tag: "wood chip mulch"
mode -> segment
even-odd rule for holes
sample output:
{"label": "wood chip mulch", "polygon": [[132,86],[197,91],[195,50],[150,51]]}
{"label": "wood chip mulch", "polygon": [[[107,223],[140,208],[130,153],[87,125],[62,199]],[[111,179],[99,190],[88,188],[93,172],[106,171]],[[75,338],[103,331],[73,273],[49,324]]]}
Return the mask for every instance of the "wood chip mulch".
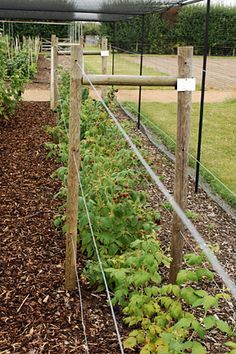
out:
{"label": "wood chip mulch", "polygon": [[[57,167],[55,162],[47,158],[47,152],[43,144],[50,139],[42,128],[55,123],[55,117],[49,108],[49,103],[39,102],[23,102],[19,107],[15,115],[6,127],[0,126],[1,139],[0,144],[0,246],[1,250],[0,273],[0,354],[17,353],[54,353],[85,353],[83,332],[81,320],[79,296],[77,291],[71,294],[67,293],[64,288],[64,270],[65,248],[64,236],[53,227],[53,219],[57,211],[59,204],[53,197],[60,187],[59,182],[52,179],[51,175]],[[114,327],[105,295],[96,294],[84,283],[82,287],[82,293],[86,328],[90,353],[120,353]]]}

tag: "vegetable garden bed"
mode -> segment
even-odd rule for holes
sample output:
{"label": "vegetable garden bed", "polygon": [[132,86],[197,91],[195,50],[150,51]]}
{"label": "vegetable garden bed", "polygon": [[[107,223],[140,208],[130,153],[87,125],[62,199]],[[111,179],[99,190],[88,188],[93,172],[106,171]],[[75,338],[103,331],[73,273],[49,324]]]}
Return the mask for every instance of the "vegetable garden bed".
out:
{"label": "vegetable garden bed", "polygon": [[[164,254],[159,239],[160,225],[163,219],[157,210],[153,211],[149,206],[148,178],[134,155],[119,135],[116,128],[103,110],[99,102],[89,99],[84,102],[81,126],[81,178],[88,209],[108,282],[114,293],[113,303],[123,307],[124,320],[132,329],[128,339],[124,342],[125,348],[135,348],[143,354],[150,353],[206,353],[204,346],[212,353],[224,352],[222,333],[234,335],[228,326],[211,308],[224,307],[222,298],[229,300],[227,295],[217,293],[220,288],[214,280],[214,274],[209,270],[203,256],[194,252],[186,256],[184,269],[180,271],[176,285],[168,285],[166,275],[170,261],[168,253]],[[59,195],[66,200],[68,126],[69,98],[68,80],[64,77],[62,84],[59,126],[49,131],[55,139],[56,144],[49,144],[51,155],[55,155],[65,165],[55,173],[64,183]],[[84,274],[91,284],[98,285],[99,290],[103,290],[103,283],[93,247],[88,218],[81,195],[79,202],[79,242],[89,258]],[[142,144],[142,138],[133,133],[130,123],[123,121],[126,131],[133,136],[135,142],[142,150],[142,154],[152,163],[153,158]],[[62,212],[55,220],[55,225],[66,231],[65,217]],[[211,328],[215,334],[216,327],[220,332],[217,343],[210,344]],[[189,217],[198,219],[196,213],[189,211]],[[208,338],[204,344],[204,337]]]}
{"label": "vegetable garden bed", "polygon": [[[179,276],[178,286],[170,286],[166,283],[169,260],[168,252],[171,218],[171,209],[150,182],[135,157],[118,135],[117,131],[98,102],[89,100],[84,103],[81,130],[81,146],[82,164],[81,177],[96,236],[109,284],[115,295],[116,313],[123,338],[128,335],[127,326],[121,324],[121,312],[127,324],[131,325],[129,338],[124,342],[127,348],[134,347],[133,353],[223,353],[228,352],[235,353],[233,343],[223,344],[232,339],[232,329],[235,324],[234,313],[229,307],[229,296],[217,295],[221,281],[212,282],[213,275],[201,255],[192,254],[185,259],[186,268]],[[64,206],[60,206],[66,196],[67,150],[68,88],[66,79],[63,84],[61,113],[58,126],[48,128],[55,141],[47,144],[51,154],[56,156],[64,166],[60,166],[56,174],[61,178],[63,185],[59,192],[60,183],[50,177],[58,164],[47,158],[44,143],[50,138],[41,127],[55,124],[55,118],[45,103],[23,103],[18,110],[15,119],[2,129],[1,152],[2,197],[4,201],[1,211],[2,215],[1,240],[4,252],[1,291],[1,310],[2,318],[0,350],[7,354],[14,351],[22,353],[55,352],[83,353],[84,349],[83,331],[80,320],[80,306],[77,291],[71,294],[65,293],[63,264],[64,254],[64,237],[53,227],[53,217],[57,214],[54,224],[59,230],[64,224]],[[90,260],[82,254],[78,254],[86,328],[90,353],[119,353],[113,325],[104,294],[95,292],[98,284],[101,291],[103,286],[92,246],[87,217],[80,197],[79,213],[80,225],[80,244]],[[229,250],[234,248],[235,223],[202,193],[196,198],[189,194],[190,206],[189,216],[208,240],[214,239],[219,243],[220,249],[217,255],[230,273],[234,275],[233,253],[229,256]],[[165,158],[119,113],[119,118],[151,164],[171,190],[173,169],[171,163]],[[56,192],[60,200],[52,198]],[[186,246],[187,253],[192,247]]]}

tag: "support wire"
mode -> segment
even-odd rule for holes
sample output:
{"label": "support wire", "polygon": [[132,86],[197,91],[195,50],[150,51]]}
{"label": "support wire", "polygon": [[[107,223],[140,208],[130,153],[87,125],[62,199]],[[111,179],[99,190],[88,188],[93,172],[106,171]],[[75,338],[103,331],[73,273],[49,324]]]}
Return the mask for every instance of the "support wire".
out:
{"label": "support wire", "polygon": [[172,206],[176,213],[187,228],[190,232],[200,247],[207,257],[211,264],[213,268],[218,274],[221,278],[225,284],[227,288],[229,288],[233,296],[236,298],[236,285],[230,277],[226,272],[223,267],[220,263],[217,258],[209,248],[201,235],[192,223],[186,216],[184,212],[176,202],[173,196],[169,192],[149,165],[143,157],[131,139],[122,127],[114,115],[103,100],[88,76],[80,67],[97,96],[103,106],[116,125],[118,129],[125,139],[140,161],[150,176]]}
{"label": "support wire", "polygon": [[[141,112],[141,117],[149,124],[155,129],[157,130],[167,138],[174,146],[175,148],[176,146],[176,141],[168,134],[156,124],[151,121],[147,116],[142,113]],[[236,193],[233,191],[225,184],[211,171],[205,166],[202,162],[198,161],[199,165],[207,172],[219,183],[234,197],[236,197]],[[127,106],[129,110],[130,109],[136,113],[138,113],[138,111],[132,106],[127,103],[125,103],[125,106]],[[197,158],[195,156],[188,152],[188,156],[194,160],[196,162],[197,162]],[[125,108],[120,102],[119,104],[123,110]],[[143,123],[142,123],[145,129],[147,126]]]}
{"label": "support wire", "polygon": [[92,224],[85,196],[80,176],[79,170],[76,159],[74,154],[74,162],[76,167],[78,178],[79,183],[83,200],[85,209],[87,216],[91,233],[92,238],[96,254],[101,272],[105,287],[109,304],[110,306],[112,316],[116,332],[120,348],[121,353],[124,354],[124,351],[122,341],[117,322],[114,310],[112,303],[110,294],[106,278],[101,259],[99,253]]}
{"label": "support wire", "polygon": [[86,354],[89,354],[89,350],[87,338],[85,322],[84,321],[84,312],[82,299],[82,295],[80,283],[79,277],[76,264],[77,264],[76,250],[75,247],[73,237],[71,236],[73,251],[74,260],[76,277],[77,281],[78,289],[80,300],[80,306],[81,318],[81,322],[82,324],[85,341],[85,345],[84,347]]}
{"label": "support wire", "polygon": [[[112,303],[106,278],[99,253],[92,225],[90,215],[88,209],[80,176],[79,170],[76,159],[75,160],[75,155],[73,155],[75,165],[77,173],[78,178],[78,182],[80,186],[82,196],[89,224],[93,242],[97,257],[104,283],[107,294],[108,301],[110,306],[112,316],[116,332],[120,348],[120,350],[121,354],[125,354],[124,351],[122,341],[117,322]],[[82,303],[82,297],[80,284],[79,280],[78,273],[76,266],[76,256],[74,251],[75,262],[75,266],[76,276],[78,284],[78,288],[79,292],[81,308],[81,314],[82,324],[84,332],[86,347],[85,346],[86,351],[86,354],[89,354],[89,350],[86,333],[86,328],[84,322],[84,313]],[[63,115],[63,120],[64,126],[68,137],[68,131],[64,116]],[[72,239],[73,250],[75,251],[75,247]],[[60,94],[59,97],[60,99]]]}

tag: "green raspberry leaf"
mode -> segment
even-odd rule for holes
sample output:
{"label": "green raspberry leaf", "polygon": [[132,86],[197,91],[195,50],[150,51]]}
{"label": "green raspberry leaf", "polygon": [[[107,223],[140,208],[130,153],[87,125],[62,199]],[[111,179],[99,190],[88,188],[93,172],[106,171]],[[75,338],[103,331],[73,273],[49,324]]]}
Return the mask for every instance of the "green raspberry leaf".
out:
{"label": "green raspberry leaf", "polygon": [[228,324],[228,323],[222,320],[216,320],[216,325],[217,327],[220,331],[229,335],[232,335],[233,333],[232,329],[231,328]]}
{"label": "green raspberry leaf", "polygon": [[234,349],[236,349],[236,343],[231,341],[229,341],[225,343],[225,345]]}
{"label": "green raspberry leaf", "polygon": [[124,348],[132,348],[136,346],[137,342],[135,337],[131,337],[127,338],[124,342]]}
{"label": "green raspberry leaf", "polygon": [[211,315],[212,316],[206,316],[203,320],[203,324],[204,322],[205,327],[207,330],[212,328],[216,325],[216,321],[215,317]]}
{"label": "green raspberry leaf", "polygon": [[207,353],[205,348],[198,342],[194,341],[193,343],[192,350],[192,354],[205,354]]}

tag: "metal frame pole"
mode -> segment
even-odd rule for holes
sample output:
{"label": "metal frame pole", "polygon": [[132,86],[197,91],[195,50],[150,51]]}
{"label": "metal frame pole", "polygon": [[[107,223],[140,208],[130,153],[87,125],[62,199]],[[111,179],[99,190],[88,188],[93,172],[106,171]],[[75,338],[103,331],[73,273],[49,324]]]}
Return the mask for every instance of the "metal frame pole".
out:
{"label": "metal frame pole", "polygon": [[116,74],[115,73],[115,50],[114,46],[116,45],[116,22],[114,22],[113,25],[113,39],[112,54],[112,75]]}
{"label": "metal frame pole", "polygon": [[[142,76],[143,72],[143,63],[144,45],[144,30],[145,18],[143,14],[142,17],[142,21],[141,38],[141,45],[140,62],[140,76]],[[141,110],[142,86],[139,86],[139,90],[138,107],[138,117],[137,128],[140,129],[140,126]]]}
{"label": "metal frame pole", "polygon": [[204,46],[203,66],[202,73],[202,80],[201,95],[200,110],[199,125],[198,138],[197,155],[196,170],[195,189],[195,193],[199,192],[198,191],[200,167],[201,152],[202,136],[203,124],[204,108],[205,88],[206,82],[206,76],[207,60],[209,44],[209,26],[210,4],[210,0],[207,0],[207,5],[206,14],[205,25]]}

